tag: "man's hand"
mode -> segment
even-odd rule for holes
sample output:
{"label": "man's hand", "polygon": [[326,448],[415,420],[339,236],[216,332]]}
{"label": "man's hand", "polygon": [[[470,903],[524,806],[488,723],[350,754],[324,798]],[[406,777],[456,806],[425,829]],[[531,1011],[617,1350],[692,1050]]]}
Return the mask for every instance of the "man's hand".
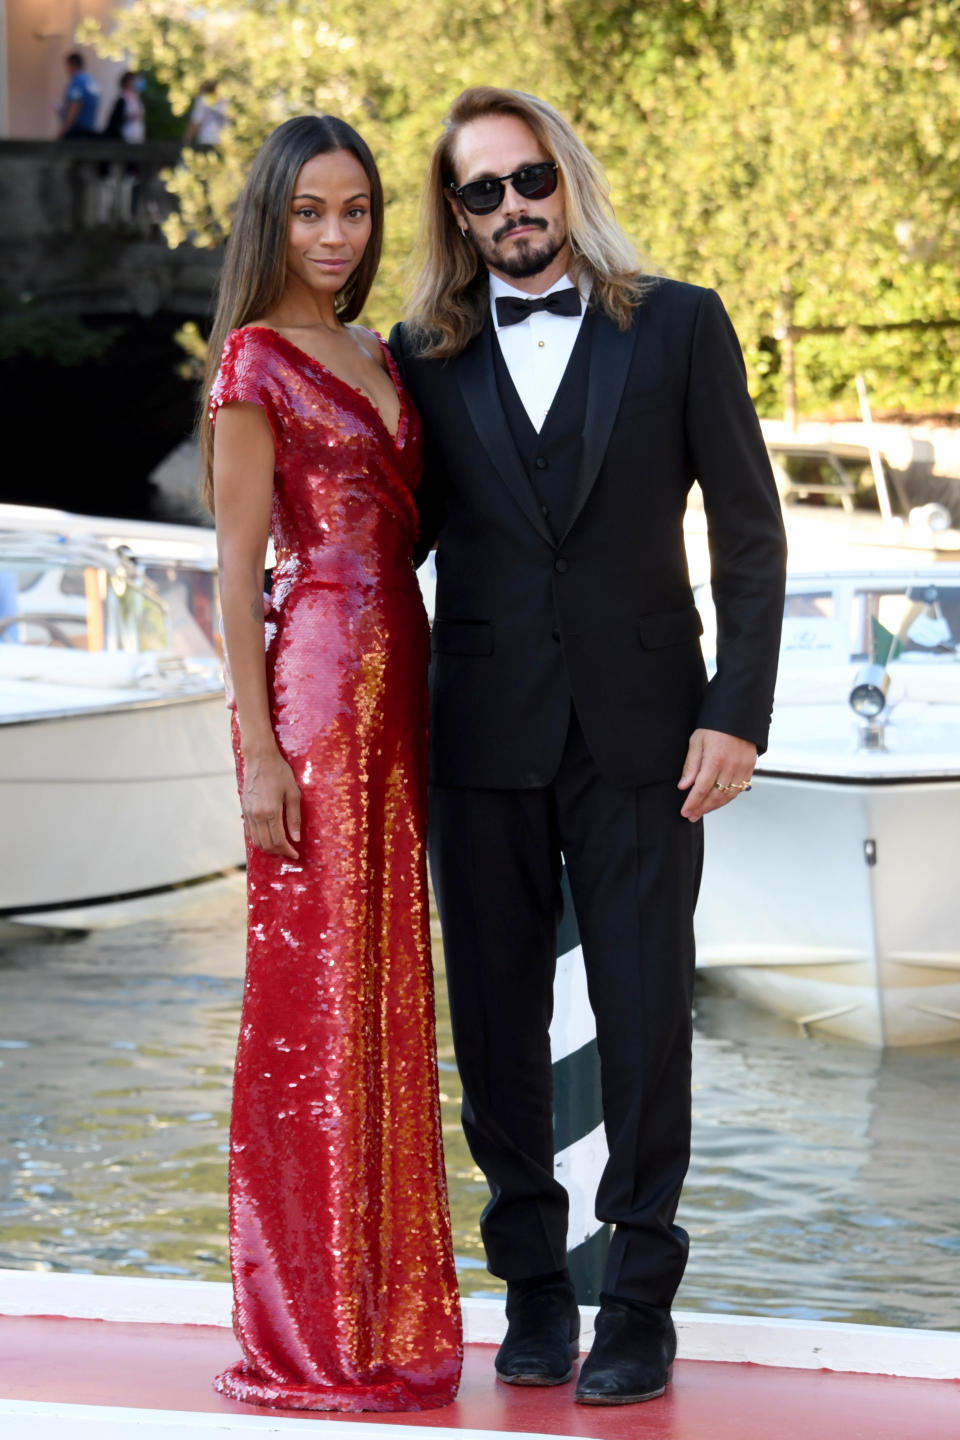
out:
{"label": "man's hand", "polygon": [[706,729],[698,729],[692,734],[678,789],[690,791],[681,810],[682,817],[694,822],[704,815],[725,805],[742,793],[751,779],[757,757],[756,747],[751,743],[725,733]]}

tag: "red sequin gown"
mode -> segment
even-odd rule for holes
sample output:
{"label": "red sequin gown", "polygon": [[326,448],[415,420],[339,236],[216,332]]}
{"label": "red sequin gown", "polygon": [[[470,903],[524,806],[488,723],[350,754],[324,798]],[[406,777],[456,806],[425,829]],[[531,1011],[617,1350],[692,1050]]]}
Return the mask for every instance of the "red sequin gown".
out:
{"label": "red sequin gown", "polygon": [[297,864],[248,846],[248,952],[231,1121],[229,1200],[235,1331],[245,1357],[216,1380],[217,1389],[236,1399],[283,1409],[419,1411],[454,1399],[463,1353],[441,1144],[424,853],[428,626],[411,558],[422,447],[419,422],[384,346],[402,406],[396,441],[367,397],[270,329],[251,327],[228,336],[211,400],[211,412],[234,400],[262,405],[274,435],[277,460],[271,528],[278,559],[267,631],[267,671],[274,732],[302,792],[302,833]]}

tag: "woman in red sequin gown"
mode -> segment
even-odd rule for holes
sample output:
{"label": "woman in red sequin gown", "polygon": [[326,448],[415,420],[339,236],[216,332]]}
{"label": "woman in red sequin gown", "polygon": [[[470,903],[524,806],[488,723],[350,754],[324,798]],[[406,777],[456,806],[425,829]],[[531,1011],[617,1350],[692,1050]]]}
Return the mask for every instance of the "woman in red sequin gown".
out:
{"label": "woman in red sequin gown", "polygon": [[[222,281],[208,394],[210,423],[205,439],[216,502],[225,632],[237,705],[234,732],[247,842],[249,911],[247,969],[235,1076],[230,1149],[230,1236],[235,1328],[244,1358],[216,1380],[218,1390],[236,1399],[284,1409],[415,1411],[448,1403],[457,1393],[462,1347],[440,1136],[424,852],[428,627],[412,563],[421,454],[421,427],[383,342],[349,321],[362,307],[378,259],[383,202],[375,167],[361,138],[344,123],[327,117],[288,121],[263,146],[238,207]],[[260,590],[268,528],[277,552],[271,610],[264,624]]]}

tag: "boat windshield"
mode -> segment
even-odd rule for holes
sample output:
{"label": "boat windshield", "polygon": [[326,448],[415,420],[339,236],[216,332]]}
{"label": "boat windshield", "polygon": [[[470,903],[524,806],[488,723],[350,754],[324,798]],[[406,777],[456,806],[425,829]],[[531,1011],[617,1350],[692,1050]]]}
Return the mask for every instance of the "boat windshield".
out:
{"label": "boat windshield", "polygon": [[[960,579],[953,573],[947,583],[928,578],[883,579],[872,577],[866,581],[851,577],[801,577],[791,580],[784,604],[780,665],[781,670],[798,666],[845,666],[864,663],[917,665],[960,663]],[[708,585],[697,587],[695,598],[703,620],[702,652],[711,667],[716,655],[716,617]]]}
{"label": "boat windshield", "polygon": [[145,565],[145,572],[165,612],[168,647],[181,657],[222,659],[222,642],[220,626],[219,593],[215,575],[212,571],[181,564],[151,564]]}
{"label": "boat windshield", "polygon": [[[879,512],[881,508],[869,449],[853,446],[809,445],[773,442],[767,447],[778,490],[786,504],[819,507],[841,507],[845,512],[864,511]],[[887,497],[894,515],[906,516],[909,508],[896,477],[886,459],[881,456],[880,463],[886,485]]]}
{"label": "boat windshield", "polygon": [[220,657],[216,576],[210,571],[170,564],[148,565],[138,570],[121,563],[114,568],[65,556],[62,563],[54,563],[46,556],[36,558],[0,555],[0,646],[61,647],[90,653],[103,652],[154,653],[216,662]]}
{"label": "boat windshield", "polygon": [[785,602],[780,660],[785,664],[866,662],[884,664],[900,661],[907,663],[953,661],[960,657],[960,585],[928,581],[861,584],[849,581],[789,590]]}
{"label": "boat windshield", "polygon": [[851,658],[883,664],[900,660],[911,662],[942,658],[957,659],[960,640],[960,586],[947,586],[932,582],[924,584],[856,589],[851,610]]}

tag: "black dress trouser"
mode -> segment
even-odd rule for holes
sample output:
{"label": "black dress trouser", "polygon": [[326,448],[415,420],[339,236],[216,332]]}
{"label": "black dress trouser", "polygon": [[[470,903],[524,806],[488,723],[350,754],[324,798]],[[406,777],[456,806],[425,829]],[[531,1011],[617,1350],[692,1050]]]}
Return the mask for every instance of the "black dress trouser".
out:
{"label": "black dress trouser", "polygon": [[574,713],[561,763],[553,783],[538,789],[501,790],[431,787],[430,862],[442,927],[455,1048],[463,1086],[463,1124],[471,1153],[490,1184],[491,1198],[480,1221],[489,1269],[510,1281],[558,1270],[566,1264],[567,1195],[553,1175],[553,1105],[549,1029],[561,902],[561,853],[565,859],[576,909],[601,1060],[603,1111],[609,1158],[597,1191],[597,1218],[615,1225],[603,1286],[605,1294],[667,1310],[687,1263],[688,1237],[673,1221],[689,1160],[694,910],[702,862],[702,821],[692,824],[679,816],[683,798],[674,780],[636,788],[616,787],[599,776]]}

